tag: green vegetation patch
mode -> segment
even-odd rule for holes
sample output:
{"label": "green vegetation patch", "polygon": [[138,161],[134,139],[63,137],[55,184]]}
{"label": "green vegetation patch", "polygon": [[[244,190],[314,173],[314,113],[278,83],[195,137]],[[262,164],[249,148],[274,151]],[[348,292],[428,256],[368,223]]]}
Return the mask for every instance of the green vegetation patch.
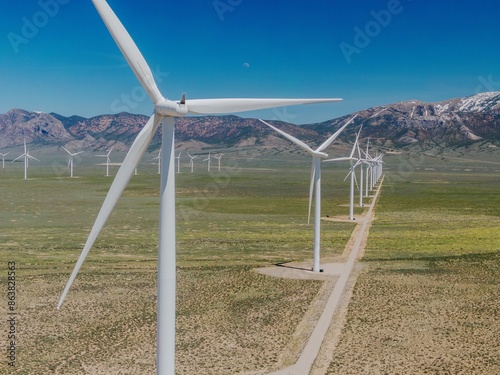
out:
{"label": "green vegetation patch", "polygon": [[339,343],[335,350],[328,374],[358,374],[362,373],[381,374],[427,374],[463,373],[479,375],[486,374],[496,374],[500,372],[498,315],[500,256],[499,252],[492,254],[486,254],[436,258],[417,261],[401,261],[371,262],[358,279],[350,305],[346,324]]}

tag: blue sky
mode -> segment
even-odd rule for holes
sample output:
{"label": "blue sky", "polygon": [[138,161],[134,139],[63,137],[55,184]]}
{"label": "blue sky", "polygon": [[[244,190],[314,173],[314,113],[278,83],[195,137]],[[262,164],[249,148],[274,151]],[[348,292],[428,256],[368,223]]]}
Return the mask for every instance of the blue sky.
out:
{"label": "blue sky", "polygon": [[[110,4],[129,32],[157,76],[158,84],[164,96],[177,100],[185,92],[189,98],[246,97],[342,97],[345,101],[338,103],[253,112],[240,115],[283,120],[299,124],[323,121],[369,107],[407,100],[437,101],[500,89],[500,3],[496,0],[473,1],[373,0],[354,1],[316,0],[182,0],[145,0],[141,1],[109,0]],[[31,0],[5,3],[0,16],[0,114],[15,108],[89,117],[124,110],[134,113],[151,114],[153,108],[107,31],[90,0]]]}

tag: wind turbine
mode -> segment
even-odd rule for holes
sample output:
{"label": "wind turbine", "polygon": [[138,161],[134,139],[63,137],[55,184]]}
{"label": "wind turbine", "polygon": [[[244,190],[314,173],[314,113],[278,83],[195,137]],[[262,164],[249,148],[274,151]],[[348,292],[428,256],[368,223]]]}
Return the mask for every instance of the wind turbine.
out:
{"label": "wind turbine", "polygon": [[158,160],[158,174],[161,174],[161,154],[162,150],[161,147],[158,154],[159,155],[152,160]]}
{"label": "wind turbine", "polygon": [[30,159],[34,160],[39,161],[38,159],[34,157],[29,154],[29,149],[27,149],[26,142],[26,140],[24,140],[24,153],[12,161],[13,162],[23,157],[24,157],[24,179],[27,180],[27,170],[29,165],[29,161]]}
{"label": "wind turbine", "polygon": [[[370,164],[367,160],[366,158],[362,158],[361,155],[361,151],[359,145],[359,141],[357,144],[358,155],[358,159],[360,162],[360,176],[359,197],[359,206],[362,207],[364,206],[363,202],[364,190],[363,183],[364,185],[364,176],[363,165],[365,164],[369,165]],[[368,175],[366,179],[366,184],[368,184]]]}
{"label": "wind turbine", "polygon": [[112,36],[131,68],[153,102],[154,113],[138,135],[126,156],[110,188],[85,245],[58,303],[58,308],[60,308],[75,278],[94,242],[128,183],[135,167],[145,152],[160,124],[162,125],[162,149],[160,205],[157,314],[157,375],[175,374],[175,327],[176,305],[176,249],[175,212],[174,123],[176,117],[182,117],[187,114],[204,115],[238,112],[302,104],[335,102],[342,99],[199,99],[187,100],[184,93],[178,101],[170,100],[162,96],[154,80],[153,75],[143,56],[126,30],[105,0],[92,0]]}
{"label": "wind turbine", "polygon": [[351,166],[350,165],[350,170],[348,174],[344,180],[350,175],[351,179],[350,184],[350,201],[349,220],[355,220],[354,215],[354,184],[357,183],[355,173],[355,168],[361,163],[358,158],[354,157],[354,153],[357,147],[358,143],[359,136],[362,128],[362,125],[358,132],[352,149],[349,157],[343,157],[325,160],[325,162],[349,161]]}
{"label": "wind turbine", "polygon": [[193,173],[194,165],[193,158],[194,160],[197,156],[198,155],[192,156],[188,153],[187,153],[190,158],[190,162],[189,165],[191,169],[191,173]]}
{"label": "wind turbine", "polygon": [[310,186],[309,203],[308,224],[310,221],[312,200],[313,194],[313,190],[315,187],[314,198],[315,196],[314,211],[314,235],[313,258],[313,272],[320,272],[320,227],[321,205],[321,162],[323,158],[328,157],[328,154],[323,152],[357,116],[357,114],[348,121],[336,132],[315,150],[311,148],[306,144],[298,139],[283,131],[260,119],[260,121],[274,130],[293,143],[297,145],[307,152],[312,155],[311,177]]}
{"label": "wind turbine", "polygon": [[5,166],[5,156],[6,156],[10,153],[4,153],[6,154],[0,153],[0,156],[2,156],[2,167],[4,170]]}
{"label": "wind turbine", "polygon": [[221,162],[221,158],[224,154],[221,153],[221,154],[214,156],[218,161],[218,170],[220,173]]}
{"label": "wind turbine", "polygon": [[364,152],[366,161],[368,166],[366,170],[366,190],[365,197],[369,197],[369,189],[371,192],[371,178],[373,166],[372,160],[368,152],[369,148],[369,139],[368,137],[367,143],[366,152]]}
{"label": "wind turbine", "polygon": [[209,153],[208,157],[202,161],[207,161],[208,168],[208,172],[210,172],[211,162],[211,153]]}
{"label": "wind turbine", "polygon": [[382,174],[383,163],[382,159],[384,155],[385,154],[378,154],[378,151],[375,158],[371,159],[372,165],[373,165],[372,172],[372,186],[374,187],[378,182]]}
{"label": "wind turbine", "polygon": [[180,151],[178,156],[175,157],[176,160],[177,158],[177,173],[180,173],[180,158],[182,151]]}
{"label": "wind turbine", "polygon": [[[99,157],[106,157],[106,176],[109,176],[109,166],[111,162],[110,161],[110,157],[109,157],[113,149],[113,147],[112,146],[106,155],[96,155]],[[135,170],[135,167],[134,168]]]}
{"label": "wind turbine", "polygon": [[74,156],[81,154],[83,151],[75,153],[72,153],[63,146],[61,147],[69,154],[69,158],[68,167],[70,170],[70,177],[73,178],[73,172]]}

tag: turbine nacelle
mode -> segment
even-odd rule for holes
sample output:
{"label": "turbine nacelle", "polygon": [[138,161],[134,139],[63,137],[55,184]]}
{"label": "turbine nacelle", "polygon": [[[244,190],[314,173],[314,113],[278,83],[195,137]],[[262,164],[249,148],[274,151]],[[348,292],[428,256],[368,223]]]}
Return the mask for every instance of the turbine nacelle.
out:
{"label": "turbine nacelle", "polygon": [[185,103],[184,98],[177,102],[163,98],[155,103],[155,112],[162,116],[179,117],[183,117],[188,113],[188,109]]}
{"label": "turbine nacelle", "polygon": [[313,151],[315,152],[311,153],[313,156],[321,158],[325,158],[329,155],[323,152]]}

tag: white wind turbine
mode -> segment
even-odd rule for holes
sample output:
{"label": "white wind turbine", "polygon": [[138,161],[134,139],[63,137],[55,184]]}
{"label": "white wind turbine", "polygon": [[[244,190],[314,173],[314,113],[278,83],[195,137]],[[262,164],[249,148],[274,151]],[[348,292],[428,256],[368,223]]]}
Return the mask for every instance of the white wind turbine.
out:
{"label": "white wind turbine", "polygon": [[170,100],[162,96],[154,80],[152,72],[133,40],[105,0],[92,0],[108,29],[137,78],[153,102],[154,113],[135,139],[110,188],[80,256],[59,300],[58,308],[60,308],[78,272],[97,237],[128,183],[135,167],[145,152],[160,124],[162,125],[162,149],[160,206],[157,313],[157,375],[175,374],[176,276],[175,192],[174,141],[174,119],[188,114],[203,115],[239,112],[285,106],[305,104],[335,102],[342,99],[199,99],[187,100],[184,94],[178,101]]}
{"label": "white wind turbine", "polygon": [[[378,155],[377,151],[375,157],[371,157],[368,152],[369,145],[367,143],[367,150],[365,154],[366,159],[369,165],[367,172],[367,179],[368,177],[368,169],[370,172],[369,181],[370,187],[369,185],[370,191],[373,190],[376,184],[379,180],[382,174],[382,169],[383,163],[382,159],[384,155],[382,154]],[[367,186],[366,192],[368,197],[368,184]]]}
{"label": "white wind turbine", "polygon": [[[109,166],[111,162],[109,157],[113,149],[113,147],[112,146],[106,155],[96,155],[99,157],[106,157],[106,176],[109,176]],[[134,168],[135,170],[135,167]]]}
{"label": "white wind turbine", "polygon": [[161,154],[162,150],[161,147],[158,154],[159,155],[152,160],[158,160],[158,174],[161,174]]}
{"label": "white wind turbine", "polygon": [[[364,192],[364,188],[363,186],[365,182],[364,181],[364,176],[363,165],[365,164],[369,166],[370,164],[366,158],[362,158],[361,153],[362,153],[359,146],[359,141],[357,145],[358,155],[358,159],[360,162],[360,172],[359,201],[359,206],[362,207],[364,206],[363,202]],[[368,184],[368,172],[367,170],[366,185]]]}
{"label": "white wind turbine", "polygon": [[190,158],[190,161],[189,166],[191,169],[191,173],[193,173],[194,167],[194,163],[193,161],[197,156],[198,155],[192,156],[188,153],[187,153]]}
{"label": "white wind turbine", "polygon": [[329,156],[324,151],[357,116],[357,114],[348,121],[336,132],[315,150],[311,148],[306,144],[298,139],[281,130],[262,120],[260,121],[273,129],[286,138],[300,147],[312,156],[311,177],[310,186],[309,203],[308,224],[310,221],[312,200],[314,187],[315,188],[314,195],[315,199],[314,208],[314,235],[313,258],[313,272],[320,272],[320,227],[321,205],[321,160]]}
{"label": "white wind turbine", "polygon": [[180,173],[180,158],[182,151],[180,151],[178,156],[175,157],[176,160],[177,158],[177,173]]}
{"label": "white wind turbine", "polygon": [[357,147],[358,143],[359,136],[362,128],[361,126],[356,136],[355,142],[351,151],[349,157],[343,157],[326,160],[324,161],[327,162],[349,161],[351,166],[350,165],[350,170],[348,174],[344,180],[350,175],[351,179],[350,184],[350,203],[349,216],[349,220],[355,220],[354,215],[354,184],[357,183],[355,173],[355,168],[361,163],[358,158],[354,157],[354,153]]}
{"label": "white wind turbine", "polygon": [[211,166],[211,153],[209,153],[208,157],[202,161],[207,161],[208,171],[209,172],[210,172]]}
{"label": "white wind turbine", "polygon": [[69,158],[68,167],[70,170],[70,177],[73,178],[73,174],[74,156],[81,154],[83,151],[75,153],[72,153],[63,146],[61,147],[69,154]]}
{"label": "white wind turbine", "polygon": [[39,161],[38,159],[34,157],[29,154],[29,149],[27,149],[26,142],[26,140],[24,140],[24,153],[12,161],[13,162],[14,162],[21,158],[24,158],[24,179],[27,180],[27,172],[29,165],[29,161],[30,159],[34,160]]}
{"label": "white wind turbine", "polygon": [[375,187],[379,180],[382,174],[382,171],[383,163],[382,159],[384,155],[382,154],[379,155],[377,151],[376,157],[372,159],[371,160],[373,166],[372,169],[372,187]]}
{"label": "white wind turbine", "polygon": [[368,152],[369,148],[369,139],[368,137],[366,152],[364,152],[367,165],[368,165],[366,171],[366,182],[365,193],[365,197],[369,197],[369,190],[371,191],[372,190],[371,183],[371,178],[373,166],[372,159],[369,154]]}
{"label": "white wind turbine", "polygon": [[0,156],[2,156],[2,167],[4,170],[5,166],[5,156],[6,156],[10,153],[4,153],[6,154],[0,153]]}
{"label": "white wind turbine", "polygon": [[218,161],[218,170],[220,173],[221,163],[221,159],[224,154],[221,153],[221,154],[214,156],[216,160],[217,159]]}

